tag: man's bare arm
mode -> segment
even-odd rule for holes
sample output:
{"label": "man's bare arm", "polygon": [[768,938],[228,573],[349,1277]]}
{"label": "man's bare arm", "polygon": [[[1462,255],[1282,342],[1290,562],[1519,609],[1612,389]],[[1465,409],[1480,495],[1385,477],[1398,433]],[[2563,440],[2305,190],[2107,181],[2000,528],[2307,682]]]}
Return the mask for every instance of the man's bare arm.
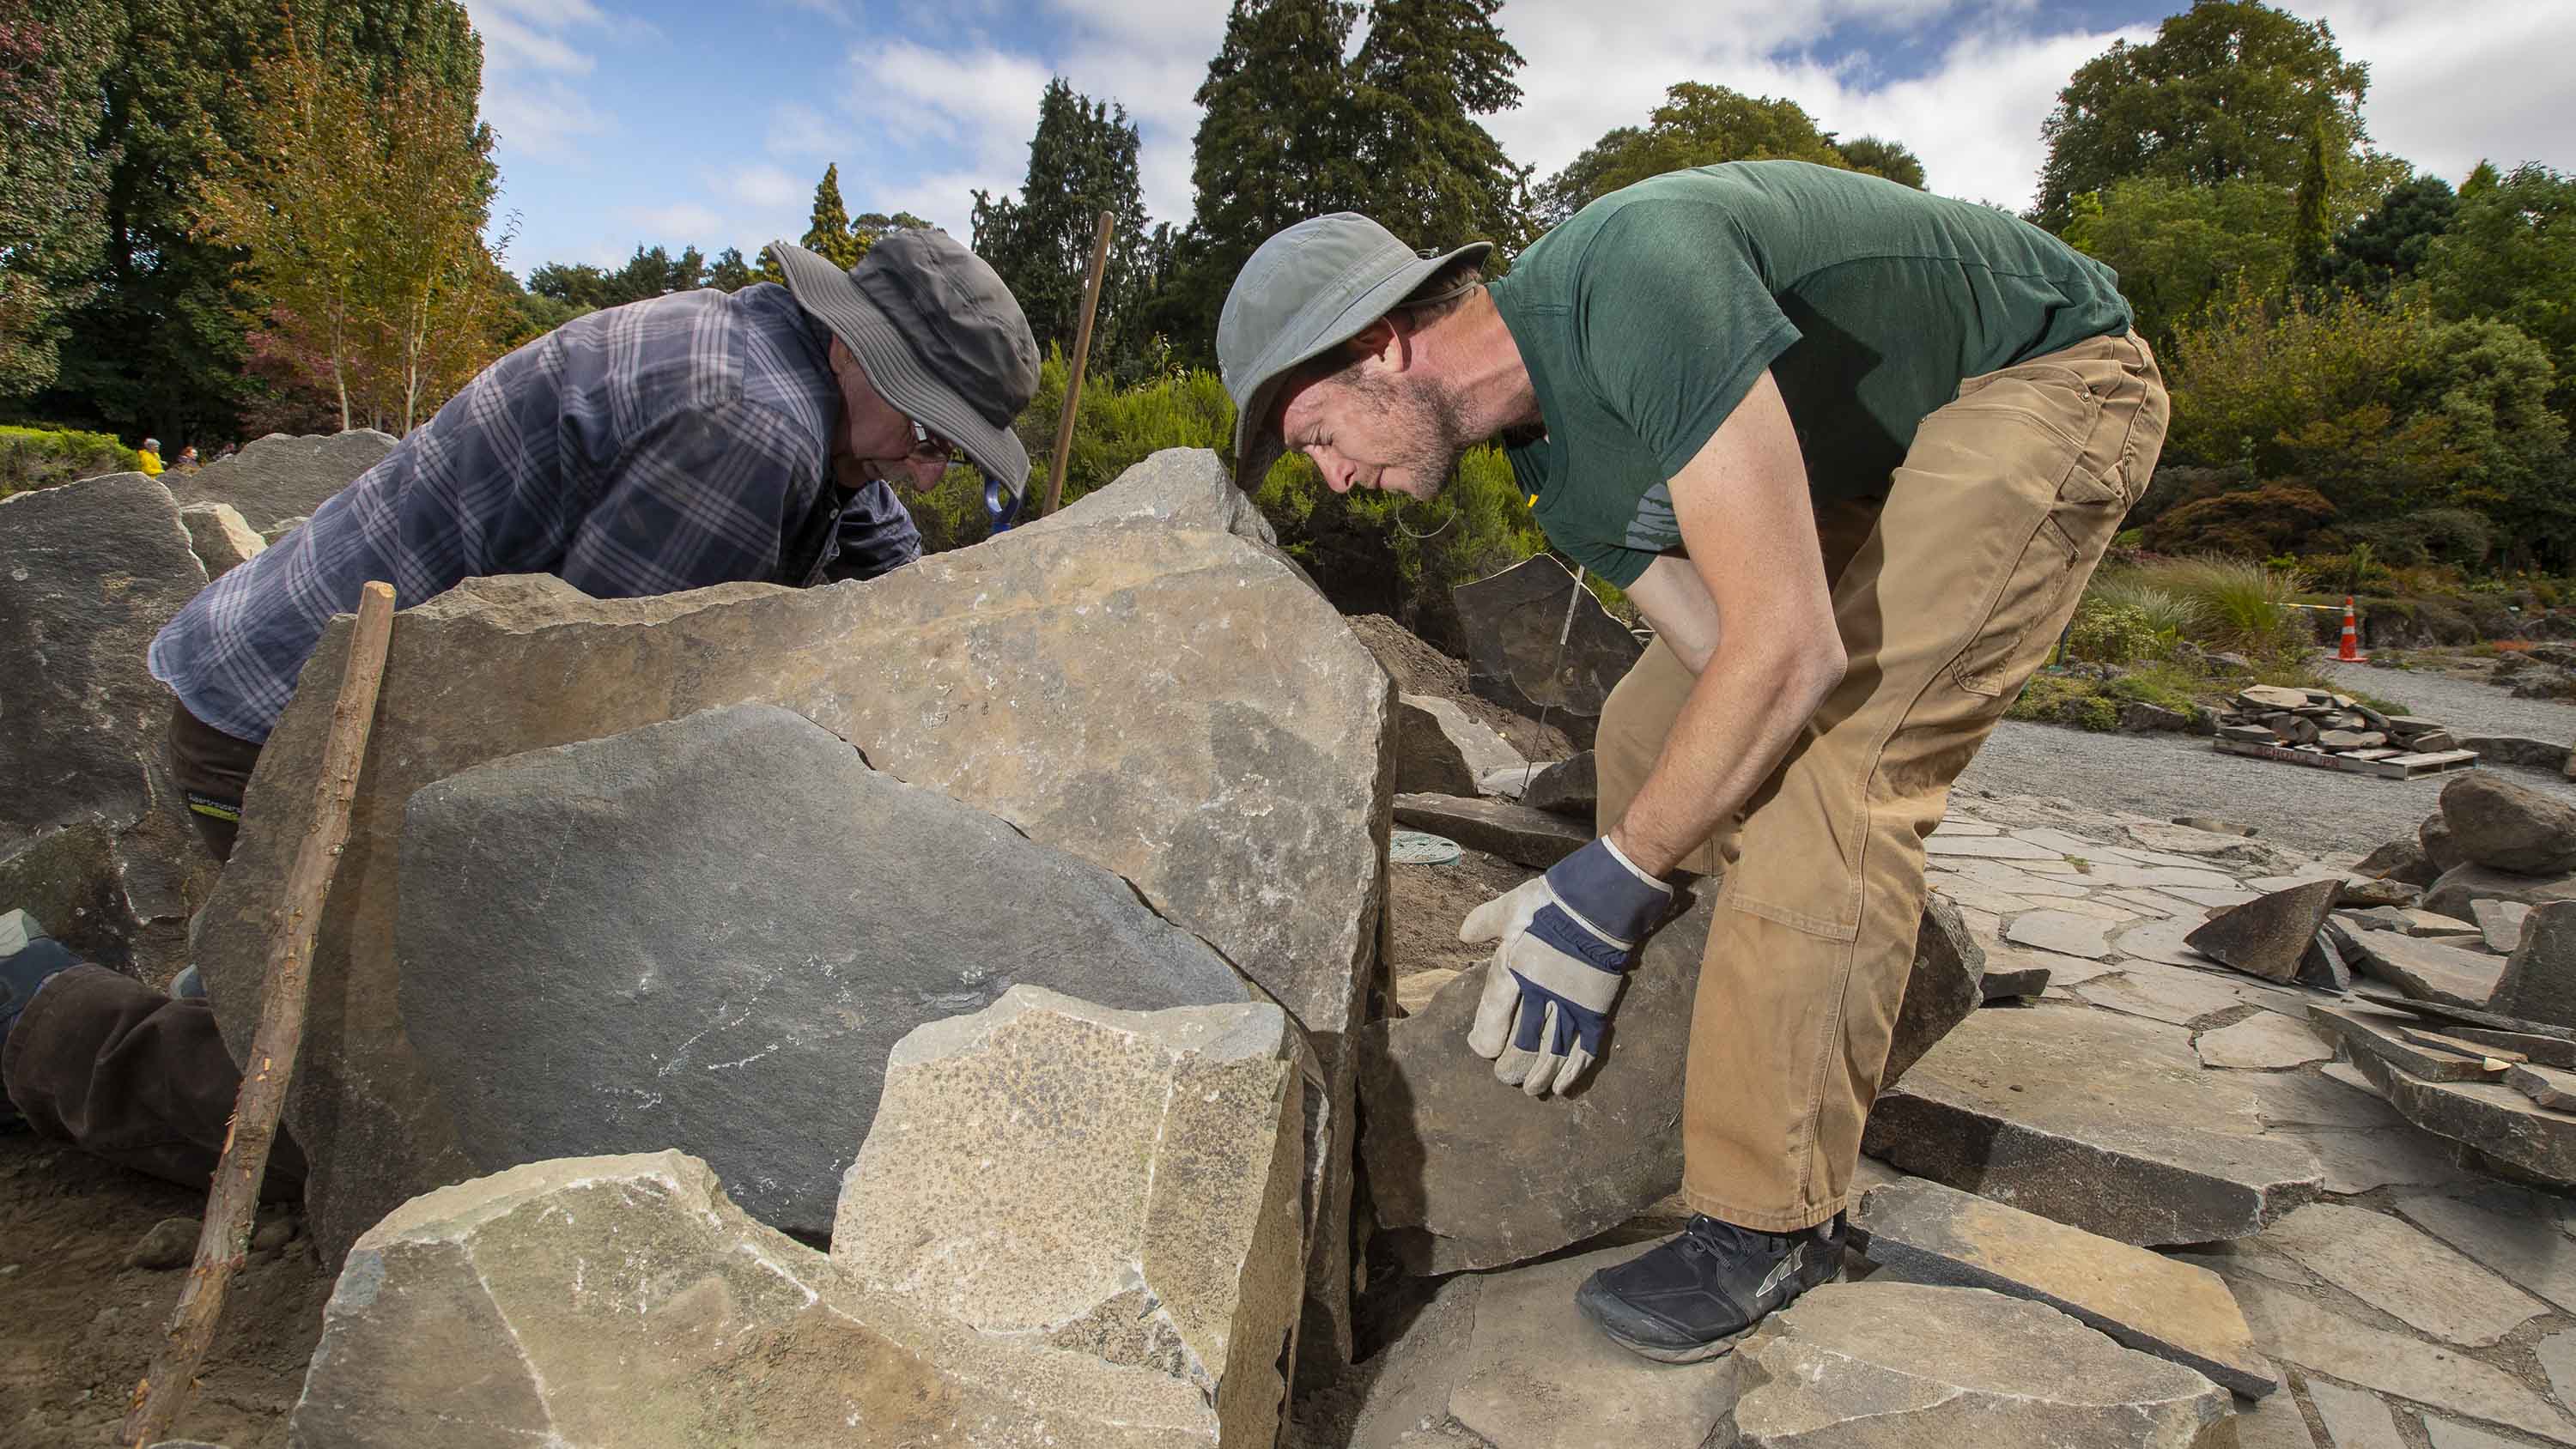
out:
{"label": "man's bare arm", "polygon": [[1713,597],[1689,560],[1671,554],[1655,558],[1644,573],[1625,589],[1628,599],[1653,627],[1661,640],[1695,676],[1702,671],[1714,653],[1721,634],[1721,623]]}
{"label": "man's bare arm", "polygon": [[[1691,567],[1723,626],[1647,780],[1609,836],[1622,853],[1651,875],[1663,876],[1737,811],[1774,766],[1845,670],[1796,435],[1776,385],[1766,373],[1669,488]],[[1649,588],[1660,602],[1687,596],[1667,582]]]}

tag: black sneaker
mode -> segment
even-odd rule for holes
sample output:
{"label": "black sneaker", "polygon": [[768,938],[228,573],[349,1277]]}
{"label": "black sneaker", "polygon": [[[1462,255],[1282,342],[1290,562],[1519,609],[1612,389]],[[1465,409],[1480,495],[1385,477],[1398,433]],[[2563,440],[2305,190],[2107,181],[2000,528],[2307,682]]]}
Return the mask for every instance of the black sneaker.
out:
{"label": "black sneaker", "polygon": [[1697,1214],[1681,1234],[1629,1262],[1594,1273],[1576,1293],[1576,1306],[1614,1341],[1644,1357],[1668,1363],[1696,1362],[1725,1353],[1763,1318],[1811,1288],[1840,1276],[1846,1234],[1840,1215],[1826,1224],[1789,1234],[1760,1233]]}

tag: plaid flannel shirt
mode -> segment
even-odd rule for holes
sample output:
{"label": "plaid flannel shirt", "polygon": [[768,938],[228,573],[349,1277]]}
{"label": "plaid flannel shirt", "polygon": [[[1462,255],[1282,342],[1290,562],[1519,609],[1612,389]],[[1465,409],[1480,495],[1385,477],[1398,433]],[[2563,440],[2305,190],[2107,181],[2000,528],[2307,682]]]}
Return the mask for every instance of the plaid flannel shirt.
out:
{"label": "plaid flannel shirt", "polygon": [[365,581],[393,583],[399,608],[419,604],[470,577],[547,571],[596,598],[658,595],[742,580],[801,585],[876,575],[919,556],[919,533],[884,481],[849,494],[830,483],[830,440],[843,406],[827,360],[828,334],[778,285],[761,284],[730,295],[703,289],[610,309],[571,322],[494,363],[376,465],[318,508],[309,521],[203,590],[152,642],[149,667],[201,721],[246,741],[265,742],[332,615],[354,611]]}

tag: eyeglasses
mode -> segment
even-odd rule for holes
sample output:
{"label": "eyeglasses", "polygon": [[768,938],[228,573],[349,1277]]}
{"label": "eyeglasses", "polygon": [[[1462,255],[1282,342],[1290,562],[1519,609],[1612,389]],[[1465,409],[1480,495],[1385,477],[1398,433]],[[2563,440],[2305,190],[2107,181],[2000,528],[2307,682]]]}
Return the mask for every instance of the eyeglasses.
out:
{"label": "eyeglasses", "polygon": [[940,459],[952,465],[964,465],[970,461],[963,449],[930,430],[917,420],[908,419],[914,440],[909,456]]}

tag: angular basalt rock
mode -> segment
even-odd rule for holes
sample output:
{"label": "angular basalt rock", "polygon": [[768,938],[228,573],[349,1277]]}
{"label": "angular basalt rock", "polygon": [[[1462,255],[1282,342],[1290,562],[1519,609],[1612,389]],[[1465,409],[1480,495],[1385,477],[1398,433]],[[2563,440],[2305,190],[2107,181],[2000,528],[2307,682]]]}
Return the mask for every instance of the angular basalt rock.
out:
{"label": "angular basalt rock", "polygon": [[259,533],[250,527],[239,512],[226,503],[200,503],[181,507],[179,516],[189,534],[193,548],[210,581],[263,551],[267,545]]}
{"label": "angular basalt rock", "polygon": [[1681,1076],[1688,1049],[1690,1011],[1713,908],[1702,902],[1655,933],[1629,972],[1604,1058],[1570,1094],[1536,1100],[1494,1078],[1492,1064],[1468,1050],[1466,1039],[1489,965],[1466,969],[1411,1017],[1372,1025],[1361,1034],[1362,1157],[1378,1232],[1410,1270],[1424,1275],[1496,1267],[1544,1255],[1617,1225],[1678,1188],[1681,1180]]}
{"label": "angular basalt rock", "polygon": [[1547,766],[1531,778],[1519,801],[1526,806],[1590,822],[1595,818],[1599,795],[1596,757],[1593,751],[1586,750]]}
{"label": "angular basalt rock", "polygon": [[2238,1443],[2229,1392],[2192,1370],[2126,1348],[2049,1306],[1975,1288],[1863,1283],[1825,1285],[1769,1318],[1736,1350],[1746,1369],[1733,1423],[1742,1449],[1875,1449],[1896,1445],[1977,1445],[1992,1449],[2043,1449],[2080,1444],[2092,1449],[2226,1449]]}
{"label": "angular basalt rock", "polygon": [[2225,1282],[2207,1269],[2173,1260],[1920,1178],[1870,1190],[1849,1221],[1867,1259],[1914,1282],[1985,1289],[2046,1304],[2107,1335],[2121,1345],[2184,1365],[2249,1398],[2270,1394],[2279,1384]]}
{"label": "angular basalt rock", "polygon": [[2504,958],[2412,937],[2394,930],[2346,930],[2337,940],[2353,969],[2395,986],[2405,994],[2450,1005],[2484,1009],[2496,990],[2505,964]]}
{"label": "angular basalt rock", "polygon": [[1237,1428],[1186,1373],[1036,1340],[994,1336],[896,1296],[868,1292],[825,1256],[751,1220],[728,1200],[705,1164],[676,1152],[532,1163],[408,1201],[357,1240],[325,1310],[322,1334],[288,1428],[288,1442],[306,1449],[435,1449],[526,1441],[578,1449],[714,1443],[782,1448],[829,1442],[872,1449],[969,1442],[1004,1449],[1142,1449],[1273,1444],[1276,1425]]}
{"label": "angular basalt rock", "polygon": [[2516,942],[2487,1008],[2500,1014],[2558,1026],[2576,1027],[2576,902],[2554,902],[2533,908],[2516,930]]}
{"label": "angular basalt rock", "polygon": [[2444,871],[2426,891],[2422,907],[2438,913],[2465,919],[2472,919],[2476,900],[2510,901],[2536,906],[2557,900],[2576,900],[2576,875],[2532,876],[2464,862]]}
{"label": "angular basalt rock", "polygon": [[1470,686],[1477,694],[1535,719],[1543,712],[1581,747],[1590,747],[1593,727],[1609,693],[1642,653],[1642,645],[1551,556],[1543,553],[1499,573],[1451,590],[1470,653]]}
{"label": "angular basalt rock", "polygon": [[2463,858],[2488,867],[2533,875],[2558,875],[2576,868],[2576,808],[2487,771],[2468,771],[2444,786],[2440,811]]}
{"label": "angular basalt rock", "polygon": [[395,438],[373,429],[357,429],[335,434],[294,435],[271,434],[250,443],[232,457],[211,463],[193,473],[162,475],[180,504],[219,503],[232,506],[254,531],[266,536],[281,523],[308,518],[319,506],[389,454],[397,446]]}
{"label": "angular basalt rock", "polygon": [[1401,792],[1476,797],[1487,793],[1482,780],[1492,771],[1518,769],[1525,763],[1519,754],[1489,727],[1471,717],[1453,701],[1427,696],[1399,695],[1397,705],[1396,788]]}
{"label": "angular basalt rock", "polygon": [[2279,982],[2294,981],[2317,934],[2332,909],[2341,883],[2327,879],[2267,894],[2251,902],[2221,910],[2185,937],[2186,944],[2211,958],[2252,975]]}
{"label": "angular basalt rock", "polygon": [[[0,680],[5,680],[7,726],[0,741],[0,874],[57,876],[85,862],[102,873],[80,880],[56,880],[52,894],[106,906],[87,920],[45,920],[65,941],[95,937],[102,957],[159,976],[184,965],[186,922],[213,884],[214,863],[203,850],[164,762],[172,695],[149,674],[146,656],[155,634],[205,585],[206,575],[166,487],[140,474],[126,472],[0,497]],[[78,841],[51,840],[63,830],[83,835]],[[11,867],[31,851],[45,858]],[[22,897],[0,907],[37,904]]]}
{"label": "angular basalt rock", "polygon": [[1881,1090],[1899,1080],[1922,1056],[1984,1003],[1985,954],[1952,903],[1936,895],[1928,897],[1918,929],[1914,956],[1881,1078]]}
{"label": "angular basalt rock", "polygon": [[[1271,550],[1230,535],[1152,525],[1048,529],[932,556],[876,580],[800,591],[744,583],[653,599],[593,601],[546,575],[471,582],[399,615],[351,831],[313,955],[314,1007],[290,1098],[289,1122],[316,1162],[306,1190],[317,1243],[331,1260],[410,1188],[470,1174],[445,1111],[402,1032],[395,961],[396,847],[405,805],[419,787],[488,761],[744,702],[779,704],[851,742],[876,769],[998,815],[1029,837],[1127,878],[1161,916],[1207,940],[1312,1032],[1327,1088],[1314,1099],[1318,1302],[1347,1300],[1346,1237],[1350,1065],[1342,1037],[1359,1023],[1378,936],[1390,794],[1392,692],[1387,676],[1327,602]],[[331,701],[307,692],[283,716],[248,790],[241,842],[198,926],[198,954],[217,1013],[238,1052],[255,1020],[268,917],[303,829]],[[308,671],[332,679],[346,654],[348,622],[328,631]],[[1306,1334],[1307,1346],[1330,1349],[1337,1334]]]}
{"label": "angular basalt rock", "polygon": [[2317,1196],[2322,1175],[2312,1152],[2263,1134],[2254,1094],[2237,1073],[2204,1071],[2182,1029],[2108,1012],[2043,1002],[2019,1011],[1978,1011],[1925,1056],[1899,1084],[1880,1094],[1867,1124],[1863,1151],[1894,1166],[2116,1240],[2142,1246],[2213,1241],[2255,1235],[2272,1219]]}
{"label": "angular basalt rock", "polygon": [[2363,1055],[2355,1062],[2395,1109],[2421,1129],[2466,1145],[2518,1172],[2561,1188],[2576,1187],[2576,1115],[2545,1109],[2513,1087],[2500,1082],[2432,1082],[2414,1076],[2378,1056]]}
{"label": "angular basalt rock", "polygon": [[1444,836],[1463,846],[1493,854],[1535,870],[1545,870],[1595,838],[1590,820],[1575,820],[1506,801],[1424,793],[1409,793],[1396,796],[1392,816],[1399,825]]}
{"label": "angular basalt rock", "polygon": [[1094,490],[1050,516],[1019,524],[1019,532],[1040,532],[1072,527],[1137,523],[1229,533],[1275,547],[1276,532],[1248,495],[1232,484],[1230,472],[1212,449],[1167,447],[1126,468],[1114,482]]}
{"label": "angular basalt rock", "polygon": [[708,1162],[759,1220],[811,1238],[830,1232],[843,1174],[876,1112],[888,1054],[917,1025],[986,1007],[1021,982],[1132,1010],[1244,1002],[1247,990],[1216,951],[1148,910],[1128,883],[1082,859],[1031,841],[986,812],[875,772],[839,737],[778,706],[747,703],[481,765],[416,790],[406,806],[396,936],[402,1021],[469,1162],[485,1172],[532,1160],[675,1148]]}
{"label": "angular basalt rock", "polygon": [[879,1122],[848,1172],[830,1255],[866,1289],[967,1325],[990,1344],[1045,1344],[1108,1363],[1167,1374],[1203,1395],[1225,1443],[1267,1443],[1282,1421],[1302,1277],[1301,1046],[1280,1011],[1267,1004],[1122,1013],[1022,985],[984,1011],[915,1028],[890,1055]]}

